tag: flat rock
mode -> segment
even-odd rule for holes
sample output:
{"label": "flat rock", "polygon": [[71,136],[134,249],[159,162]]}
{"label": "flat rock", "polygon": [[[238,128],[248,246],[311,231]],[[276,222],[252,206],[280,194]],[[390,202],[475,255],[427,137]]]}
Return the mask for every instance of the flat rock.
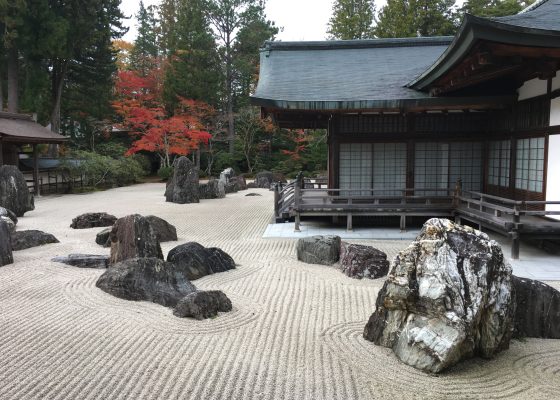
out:
{"label": "flat rock", "polygon": [[397,357],[405,363],[426,372],[437,373],[465,359],[475,356],[490,358],[500,351],[508,348],[514,323],[515,303],[512,282],[511,267],[505,262],[500,246],[485,234],[468,227],[457,225],[446,219],[431,219],[425,223],[420,234],[408,248],[400,252],[393,262],[387,279],[377,298],[376,307],[364,330],[364,338],[377,344],[391,348]]}
{"label": "flat rock", "polygon": [[174,263],[189,280],[195,280],[207,275],[215,273],[222,272],[235,268],[235,261],[226,253],[218,248],[206,248],[198,243],[194,242],[189,242],[178,246],[170,250],[167,257],[167,261]]}
{"label": "flat rock", "polygon": [[387,275],[389,268],[389,262],[385,253],[373,247],[363,245],[351,244],[343,241],[341,242],[340,261],[340,267],[343,273],[350,277],[359,279],[363,278],[376,279]]}
{"label": "flat rock", "polygon": [[175,307],[173,314],[178,317],[190,317],[199,320],[216,317],[219,312],[228,312],[232,310],[232,304],[229,298],[221,291],[198,291],[188,295],[180,300]]}
{"label": "flat rock", "polygon": [[150,224],[160,242],[174,241],[178,240],[176,228],[172,225],[163,219],[156,216],[147,216],[146,218]]}
{"label": "flat rock", "polygon": [[328,236],[312,236],[299,239],[297,243],[297,257],[300,261],[311,264],[334,265],[339,259],[341,240],[339,236],[326,235]]}
{"label": "flat rock", "polygon": [[257,193],[251,193],[244,195],[247,197],[251,197],[262,196],[261,194]]}
{"label": "flat rock", "polygon": [[11,238],[11,233],[7,224],[2,220],[0,220],[0,266],[8,265],[13,263],[13,258]]}
{"label": "flat rock", "polygon": [[175,265],[158,258],[135,258],[123,261],[112,266],[98,278],[96,286],[102,290],[118,298],[137,301],[144,300],[170,307],[174,307],[180,299],[196,291],[196,288]]}
{"label": "flat rock", "polygon": [[132,258],[141,258],[152,257],[164,259],[158,238],[151,225],[148,219],[138,214],[134,214],[119,219],[115,223],[110,233],[111,251],[110,262],[113,264]]}
{"label": "flat rock", "polygon": [[199,172],[195,165],[186,157],[183,156],[174,161],[174,169],[173,176],[169,179],[165,193],[166,201],[179,204],[198,203],[200,199],[199,194]]}
{"label": "flat rock", "polygon": [[71,254],[67,256],[59,256],[51,259],[51,261],[65,264],[81,268],[90,268],[105,269],[109,267],[109,256],[101,255],[77,254]]}
{"label": "flat rock", "polygon": [[513,276],[513,285],[515,289],[516,307],[514,331],[513,335],[518,338],[529,337],[537,338],[560,339],[560,292],[547,284],[538,281],[525,278],[521,278]]}
{"label": "flat rock", "polygon": [[28,211],[34,210],[34,200],[33,196],[29,191],[26,180],[21,172],[17,167],[10,165],[0,166],[0,206],[13,212],[17,217],[21,217]]}
{"label": "flat rock", "polygon": [[13,250],[17,251],[39,246],[55,243],[59,243],[58,239],[54,235],[37,230],[24,230],[22,231],[18,231],[12,234],[11,239]]}
{"label": "flat rock", "polygon": [[107,227],[111,226],[115,223],[117,219],[116,217],[105,212],[97,212],[93,213],[86,213],[73,218],[72,222],[70,227],[74,229],[86,229],[98,227]]}
{"label": "flat rock", "polygon": [[96,243],[101,246],[106,247],[111,247],[110,234],[112,227],[110,228],[106,228],[99,232],[96,236]]}
{"label": "flat rock", "polygon": [[0,207],[0,217],[6,217],[10,219],[13,223],[17,225],[18,221],[18,219],[15,213],[8,209],[3,207]]}

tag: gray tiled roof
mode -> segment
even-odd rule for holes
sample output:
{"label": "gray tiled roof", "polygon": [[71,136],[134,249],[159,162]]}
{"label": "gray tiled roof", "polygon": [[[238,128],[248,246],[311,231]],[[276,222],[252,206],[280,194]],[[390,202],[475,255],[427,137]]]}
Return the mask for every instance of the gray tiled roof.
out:
{"label": "gray tiled roof", "polygon": [[0,138],[10,141],[16,141],[22,143],[36,142],[39,143],[61,143],[67,140],[67,138],[53,132],[32,120],[30,116],[0,112]]}
{"label": "gray tiled roof", "polygon": [[546,30],[560,30],[560,0],[546,0],[542,1],[538,1],[523,12],[515,15],[502,17],[493,18],[494,21],[504,23],[521,27]]}
{"label": "gray tiled roof", "polygon": [[261,53],[261,72],[257,89],[253,97],[259,99],[278,100],[294,102],[338,102],[380,100],[420,99],[428,96],[424,93],[404,87],[411,78],[419,75],[439,57],[451,42],[452,37],[433,37],[429,38],[386,39],[351,41],[300,42],[268,42]]}

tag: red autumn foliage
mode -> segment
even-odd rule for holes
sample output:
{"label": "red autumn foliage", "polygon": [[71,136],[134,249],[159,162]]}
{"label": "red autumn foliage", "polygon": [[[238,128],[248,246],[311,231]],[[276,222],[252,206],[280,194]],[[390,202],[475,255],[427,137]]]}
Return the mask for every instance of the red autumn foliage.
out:
{"label": "red autumn foliage", "polygon": [[282,153],[289,156],[292,160],[296,161],[300,160],[302,154],[306,149],[309,143],[309,136],[305,130],[289,130],[287,137],[290,141],[294,143],[294,150],[282,150]]}
{"label": "red autumn foliage", "polygon": [[213,109],[205,103],[181,98],[178,106],[172,115],[168,114],[161,99],[161,87],[158,70],[144,78],[134,71],[119,71],[116,87],[118,100],[113,105],[115,110],[123,119],[123,127],[129,130],[131,135],[136,139],[126,154],[130,155],[142,151],[154,152],[159,155],[163,166],[170,166],[170,155],[187,155],[199,148],[200,144],[207,144],[211,136],[205,127],[207,118],[213,113]]}

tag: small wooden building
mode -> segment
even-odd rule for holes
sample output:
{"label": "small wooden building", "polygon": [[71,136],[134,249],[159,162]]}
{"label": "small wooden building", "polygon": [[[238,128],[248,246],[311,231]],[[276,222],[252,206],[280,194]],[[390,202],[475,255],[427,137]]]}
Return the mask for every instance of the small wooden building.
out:
{"label": "small wooden building", "polygon": [[60,144],[65,142],[67,138],[55,133],[33,121],[32,117],[28,115],[0,112],[0,165],[15,165],[19,167],[19,147],[23,145],[31,145],[33,149],[33,176],[35,193],[39,194],[39,157],[37,144]]}
{"label": "small wooden building", "polygon": [[[329,141],[328,188],[346,190],[337,194],[366,195],[382,188],[386,194],[411,193],[435,194],[440,190],[453,189],[460,177],[463,190],[519,201],[535,201],[560,200],[560,25],[560,0],[543,0],[514,16],[484,19],[467,14],[456,36],[319,42],[267,42],[261,52],[260,79],[251,101],[283,128],[327,128]],[[559,204],[534,203],[533,208],[560,210]]]}

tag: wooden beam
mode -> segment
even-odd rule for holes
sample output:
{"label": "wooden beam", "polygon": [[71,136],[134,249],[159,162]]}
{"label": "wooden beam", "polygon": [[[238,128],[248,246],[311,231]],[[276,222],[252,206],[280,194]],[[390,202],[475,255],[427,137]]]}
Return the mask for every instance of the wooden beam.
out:
{"label": "wooden beam", "polygon": [[37,144],[33,144],[33,178],[34,182],[35,196],[40,196],[39,174],[38,150]]}
{"label": "wooden beam", "polygon": [[0,166],[4,165],[3,164],[3,140],[1,136],[0,137]]}

